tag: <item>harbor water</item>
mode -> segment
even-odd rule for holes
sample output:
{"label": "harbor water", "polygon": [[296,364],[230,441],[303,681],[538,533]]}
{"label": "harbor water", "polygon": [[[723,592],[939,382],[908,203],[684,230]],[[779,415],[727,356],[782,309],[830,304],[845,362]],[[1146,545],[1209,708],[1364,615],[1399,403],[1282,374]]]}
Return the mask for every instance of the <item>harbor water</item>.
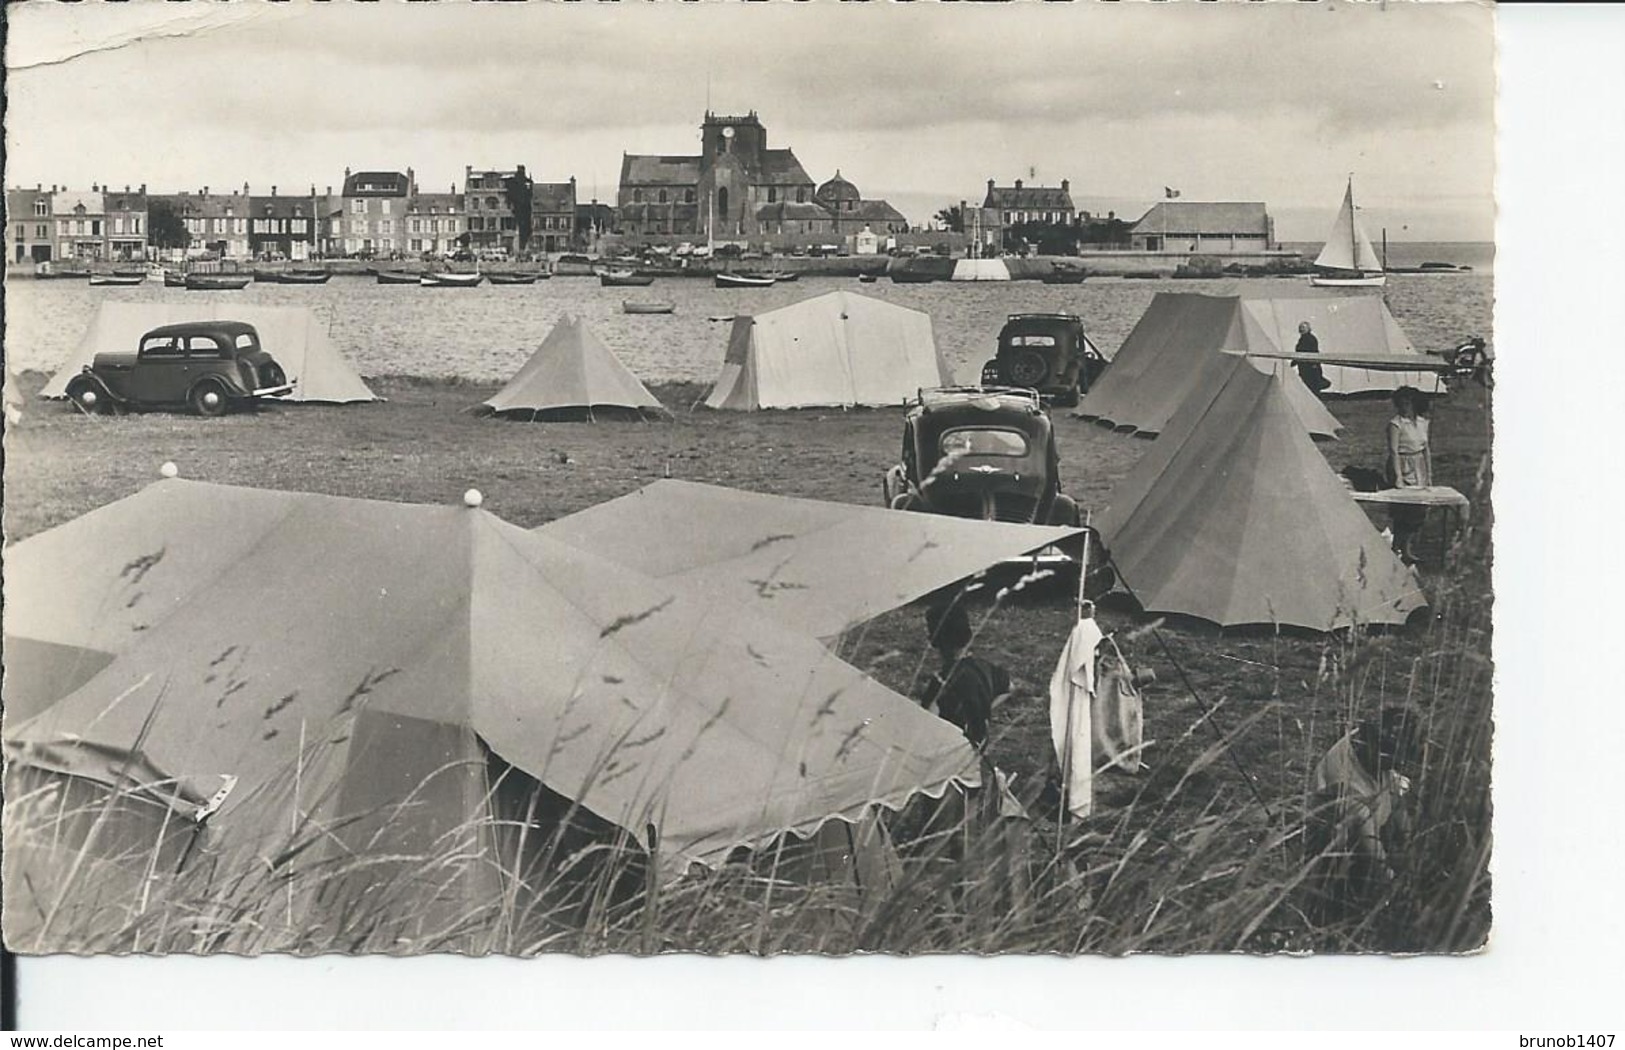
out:
{"label": "harbor water", "polygon": [[[808,277],[762,289],[721,289],[697,279],[660,278],[647,288],[605,288],[594,278],[558,277],[529,286],[481,286],[472,289],[379,285],[370,277],[335,277],[325,285],[293,286],[257,282],[240,291],[212,292],[169,289],[154,279],[135,287],[92,287],[82,280],[7,280],[5,353],[12,370],[54,371],[74,352],[100,302],[117,301],[305,306],[325,322],[336,346],[364,376],[401,375],[492,382],[510,377],[563,315],[579,316],[644,382],[712,381],[722,361],[731,325],[718,318],[763,311],[836,289],[880,299],[929,313],[939,347],[960,381],[975,381],[1007,315],[1024,312],[1067,312],[1080,314],[1091,337],[1108,357],[1116,351],[1157,292],[1232,292],[1286,296],[1317,294],[1304,279],[1200,280],[1092,278],[1079,285],[1048,285],[1035,281],[910,284],[861,283],[852,277]],[[1418,350],[1443,350],[1469,335],[1490,336],[1493,281],[1487,269],[1469,272],[1391,275],[1382,295]],[[626,301],[671,301],[677,308],[671,315],[633,315],[622,312]],[[1376,294],[1362,288],[1337,294]]]}

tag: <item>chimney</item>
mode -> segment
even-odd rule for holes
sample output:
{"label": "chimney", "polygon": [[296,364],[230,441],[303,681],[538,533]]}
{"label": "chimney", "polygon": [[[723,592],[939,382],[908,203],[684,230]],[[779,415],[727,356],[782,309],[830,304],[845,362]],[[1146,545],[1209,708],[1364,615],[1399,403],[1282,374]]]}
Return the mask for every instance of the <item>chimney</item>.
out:
{"label": "chimney", "polygon": [[1063,179],[1061,183],[1061,190],[1064,192],[1069,192],[1070,184],[1068,179]]}
{"label": "chimney", "polygon": [[144,195],[147,193],[147,184],[144,183],[140,185],[139,192]]}
{"label": "chimney", "polygon": [[351,170],[347,165],[344,172],[346,180],[350,179],[351,174]]}
{"label": "chimney", "polygon": [[126,184],[124,191],[127,195],[130,191],[130,185]]}
{"label": "chimney", "polygon": [[245,181],[244,185],[243,183],[242,195],[246,197],[250,195],[250,188],[249,183]]}
{"label": "chimney", "polygon": [[273,184],[271,188],[271,195],[274,199],[278,195],[277,190],[277,185]]}
{"label": "chimney", "polygon": [[1023,179],[1017,178],[1014,183],[1014,188],[1017,190],[1021,190],[1023,187]]}
{"label": "chimney", "polygon": [[209,188],[206,184],[202,190],[202,195],[206,196],[209,195]]}
{"label": "chimney", "polygon": [[100,192],[100,188],[99,185],[93,182],[92,187],[92,192]]}
{"label": "chimney", "polygon": [[417,190],[416,191],[415,173],[414,169],[410,166],[406,169],[407,191],[409,196],[416,196]]}
{"label": "chimney", "polygon": [[326,188],[326,195],[330,197],[332,194],[332,188],[329,184]]}
{"label": "chimney", "polygon": [[995,187],[995,183],[994,179],[990,178],[987,181],[987,191],[990,196],[993,192]]}

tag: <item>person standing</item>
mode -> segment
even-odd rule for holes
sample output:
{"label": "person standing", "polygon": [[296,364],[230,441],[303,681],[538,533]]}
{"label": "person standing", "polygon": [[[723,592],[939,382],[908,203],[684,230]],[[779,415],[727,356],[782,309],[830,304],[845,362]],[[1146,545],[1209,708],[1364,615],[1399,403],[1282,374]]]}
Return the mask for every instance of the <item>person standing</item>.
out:
{"label": "person standing", "polygon": [[[1430,438],[1425,396],[1419,389],[1406,385],[1395,390],[1391,397],[1396,411],[1387,428],[1386,480],[1392,488],[1424,488],[1433,486]],[[1413,543],[1425,523],[1426,507],[1394,503],[1390,517],[1393,534],[1393,549],[1408,561],[1415,562]]]}
{"label": "person standing", "polygon": [[[1314,363],[1298,363],[1296,367],[1303,382],[1317,396],[1329,388],[1330,383],[1324,376],[1321,365]],[[1294,349],[1294,354],[1316,354],[1320,352],[1318,338],[1314,335],[1310,322],[1304,321],[1298,325],[1299,336]]]}

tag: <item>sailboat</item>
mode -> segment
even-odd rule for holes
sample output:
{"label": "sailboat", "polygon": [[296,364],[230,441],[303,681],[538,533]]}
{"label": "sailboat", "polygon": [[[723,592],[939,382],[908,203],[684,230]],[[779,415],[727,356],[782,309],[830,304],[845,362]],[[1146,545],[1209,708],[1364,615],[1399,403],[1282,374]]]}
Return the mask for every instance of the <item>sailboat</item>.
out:
{"label": "sailboat", "polygon": [[1386,284],[1385,268],[1360,223],[1355,209],[1351,177],[1340,210],[1322,250],[1314,262],[1315,274],[1310,278],[1313,285],[1328,287],[1380,287]]}

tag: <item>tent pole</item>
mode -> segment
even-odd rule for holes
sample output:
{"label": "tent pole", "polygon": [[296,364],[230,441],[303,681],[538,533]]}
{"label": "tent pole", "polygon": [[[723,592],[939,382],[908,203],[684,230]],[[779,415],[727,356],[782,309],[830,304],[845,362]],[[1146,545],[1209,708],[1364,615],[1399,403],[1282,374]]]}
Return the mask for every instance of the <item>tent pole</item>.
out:
{"label": "tent pole", "polygon": [[[1061,756],[1060,811],[1057,816],[1056,857],[1060,857],[1063,846],[1063,836],[1066,818],[1070,811],[1070,779],[1074,758],[1073,753],[1073,739],[1075,694],[1068,671],[1067,708]],[[1075,598],[1075,624],[1082,619],[1090,546],[1087,532],[1085,530],[1083,552],[1080,558],[1078,587]],[[1087,511],[1084,525],[1087,530],[1092,516],[1092,511]],[[1085,761],[1092,761],[1086,754]]]}

